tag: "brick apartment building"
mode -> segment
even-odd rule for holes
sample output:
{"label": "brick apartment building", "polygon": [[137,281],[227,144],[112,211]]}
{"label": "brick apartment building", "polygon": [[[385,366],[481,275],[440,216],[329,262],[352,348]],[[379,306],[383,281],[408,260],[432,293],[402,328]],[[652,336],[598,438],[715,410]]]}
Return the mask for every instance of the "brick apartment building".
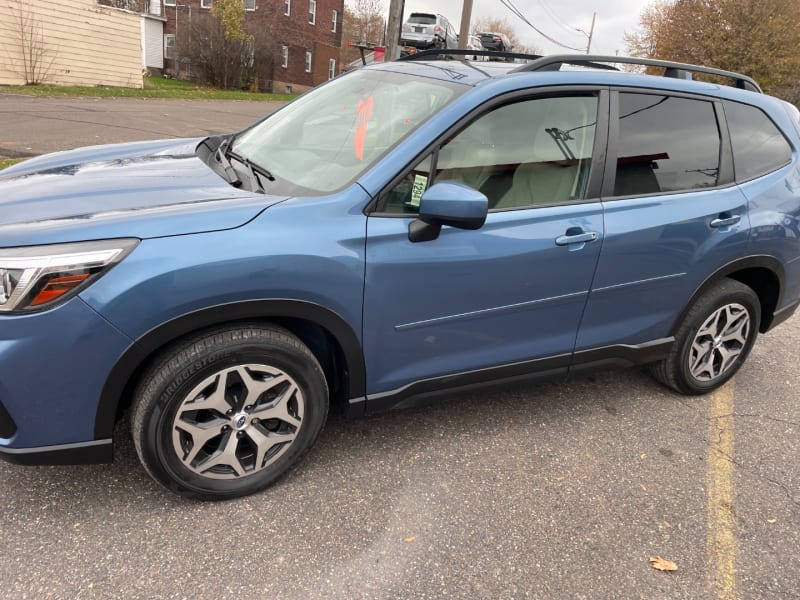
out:
{"label": "brick apartment building", "polygon": [[[276,45],[272,90],[276,92],[302,92],[331,78],[339,73],[344,0],[245,0],[245,19],[248,24],[256,23],[272,35]],[[175,73],[175,47],[179,36],[188,32],[193,16],[209,13],[214,0],[164,0],[167,22],[165,28],[165,70]]]}

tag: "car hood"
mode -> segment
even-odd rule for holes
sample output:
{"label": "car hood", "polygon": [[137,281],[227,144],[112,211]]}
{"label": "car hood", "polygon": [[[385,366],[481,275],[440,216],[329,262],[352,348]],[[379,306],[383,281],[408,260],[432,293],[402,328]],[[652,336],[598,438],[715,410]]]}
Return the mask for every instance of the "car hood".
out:
{"label": "car hood", "polygon": [[235,228],[251,220],[266,208],[287,198],[253,193],[230,185],[208,167],[193,151],[201,139],[185,139],[98,146],[47,155],[23,162],[0,172],[0,247],[119,237],[149,238]]}

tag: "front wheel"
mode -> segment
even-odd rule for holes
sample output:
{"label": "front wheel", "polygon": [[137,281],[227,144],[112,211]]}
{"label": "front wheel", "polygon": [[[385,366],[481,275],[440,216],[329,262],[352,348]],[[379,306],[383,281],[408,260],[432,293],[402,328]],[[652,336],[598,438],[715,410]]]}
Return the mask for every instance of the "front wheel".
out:
{"label": "front wheel", "polygon": [[317,360],[304,344],[287,330],[269,325],[237,325],[217,329],[178,342],[159,356],[144,375],[136,392],[132,412],[132,432],[137,453],[149,474],[166,488],[181,495],[201,499],[227,499],[254,493],[268,486],[300,460],[315,442],[328,415],[328,392],[325,377]]}
{"label": "front wheel", "polygon": [[651,366],[651,372],[655,378],[665,385],[685,395],[696,395],[708,393],[720,387],[734,375],[745,361],[757,337],[761,315],[759,298],[751,288],[735,280],[726,279],[717,283],[701,296],[690,309],[676,332],[673,349],[669,357]]}

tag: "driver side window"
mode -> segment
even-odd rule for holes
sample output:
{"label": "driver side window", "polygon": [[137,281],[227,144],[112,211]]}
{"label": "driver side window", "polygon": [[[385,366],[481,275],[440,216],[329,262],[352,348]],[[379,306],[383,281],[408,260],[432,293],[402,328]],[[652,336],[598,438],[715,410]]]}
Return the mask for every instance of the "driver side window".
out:
{"label": "driver side window", "polygon": [[408,173],[404,179],[385,194],[378,208],[378,212],[393,213],[415,213],[419,206],[419,196],[435,181],[455,181],[476,189],[487,196],[490,210],[503,210],[574,202],[585,198],[596,128],[598,101],[595,96],[543,97],[504,105],[480,117],[440,147],[431,177],[431,154],[427,156]]}

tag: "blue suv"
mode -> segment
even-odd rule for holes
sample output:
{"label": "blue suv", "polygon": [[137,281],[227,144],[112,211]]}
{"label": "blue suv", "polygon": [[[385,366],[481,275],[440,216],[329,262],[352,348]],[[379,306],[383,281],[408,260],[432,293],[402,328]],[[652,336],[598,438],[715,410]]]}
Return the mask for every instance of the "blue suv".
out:
{"label": "blue suv", "polygon": [[[313,446],[332,408],[358,417],[491,382],[570,375],[592,367],[648,365],[656,378],[681,394],[706,394],[732,377],[747,357],[759,332],[767,332],[794,313],[800,296],[800,115],[795,107],[761,93],[755,81],[743,75],[694,66],[612,57],[545,57],[523,64],[437,60],[420,53],[411,60],[376,65],[344,74],[235,135],[94,147],[38,157],[0,172],[0,455],[15,463],[110,462],[115,423],[129,413],[135,446],[147,471],[166,488],[186,496],[218,500],[259,491],[284,473]],[[635,62],[666,68],[664,77],[626,73],[607,68],[611,62]],[[714,76],[713,83],[688,80],[688,72]]]}

